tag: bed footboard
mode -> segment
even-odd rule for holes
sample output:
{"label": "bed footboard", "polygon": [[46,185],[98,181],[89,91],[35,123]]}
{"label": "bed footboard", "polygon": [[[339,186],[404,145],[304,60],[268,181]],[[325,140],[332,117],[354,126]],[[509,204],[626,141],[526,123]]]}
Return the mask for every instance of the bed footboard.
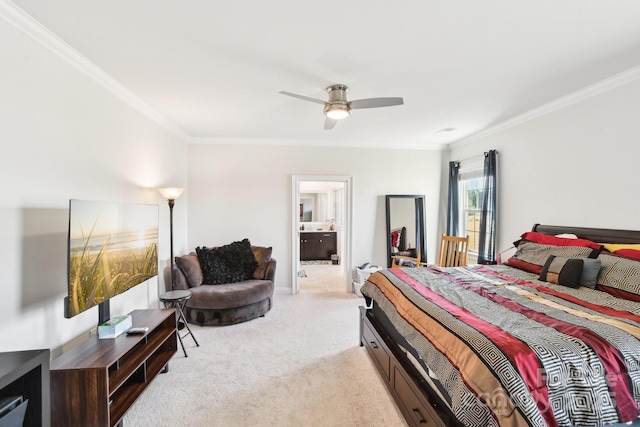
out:
{"label": "bed footboard", "polygon": [[385,330],[376,320],[374,315],[364,307],[360,306],[360,345],[365,347],[376,368],[384,381],[409,426],[432,427],[461,426],[447,407],[442,403],[433,390],[413,379],[420,375],[413,365],[408,361],[401,351],[395,348]]}

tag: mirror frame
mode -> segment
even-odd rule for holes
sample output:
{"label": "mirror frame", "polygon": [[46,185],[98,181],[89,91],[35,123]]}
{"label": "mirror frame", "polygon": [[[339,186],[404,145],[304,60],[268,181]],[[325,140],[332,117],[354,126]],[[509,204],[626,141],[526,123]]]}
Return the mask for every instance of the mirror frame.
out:
{"label": "mirror frame", "polygon": [[419,249],[421,256],[421,261],[427,261],[426,241],[425,236],[426,232],[425,209],[425,195],[385,195],[386,219],[387,262],[387,268],[390,268],[392,264],[391,237],[391,199],[414,199],[415,203],[416,248]]}

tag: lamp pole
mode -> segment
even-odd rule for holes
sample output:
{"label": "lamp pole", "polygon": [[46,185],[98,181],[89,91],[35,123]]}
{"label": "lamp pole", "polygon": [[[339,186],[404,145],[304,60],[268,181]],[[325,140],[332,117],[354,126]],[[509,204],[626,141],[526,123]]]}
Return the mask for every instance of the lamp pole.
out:
{"label": "lamp pole", "polygon": [[175,200],[181,195],[184,190],[183,188],[175,188],[159,188],[158,190],[168,202],[169,207],[170,211],[170,291],[174,291],[174,271],[173,238],[173,209],[175,204]]}
{"label": "lamp pole", "polygon": [[173,248],[174,250],[173,243],[173,208],[175,204],[175,199],[168,199],[168,203],[170,211],[170,290],[173,291],[174,289],[174,261]]}

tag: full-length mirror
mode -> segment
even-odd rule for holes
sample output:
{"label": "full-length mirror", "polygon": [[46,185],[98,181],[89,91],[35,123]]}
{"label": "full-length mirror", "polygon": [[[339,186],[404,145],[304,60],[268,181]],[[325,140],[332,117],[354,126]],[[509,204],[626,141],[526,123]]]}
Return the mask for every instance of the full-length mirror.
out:
{"label": "full-length mirror", "polygon": [[424,262],[427,258],[426,253],[425,224],[425,203],[423,195],[385,195],[386,213],[387,255],[387,267],[391,267],[393,255],[401,255],[419,259]]}

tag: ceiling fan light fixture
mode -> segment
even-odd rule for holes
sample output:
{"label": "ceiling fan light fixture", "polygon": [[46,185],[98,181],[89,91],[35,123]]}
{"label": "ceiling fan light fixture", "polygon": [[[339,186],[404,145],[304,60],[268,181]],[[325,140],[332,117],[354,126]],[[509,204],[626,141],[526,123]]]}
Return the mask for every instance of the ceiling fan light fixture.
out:
{"label": "ceiling fan light fixture", "polygon": [[336,104],[330,105],[332,104],[327,104],[324,109],[324,114],[331,119],[336,120],[340,120],[345,118],[350,115],[350,108],[346,105]]}
{"label": "ceiling fan light fixture", "polygon": [[348,117],[352,109],[364,109],[384,107],[388,107],[398,105],[403,105],[403,98],[399,97],[387,97],[369,98],[352,101],[348,101],[346,95],[348,89],[347,85],[335,84],[325,88],[328,93],[328,100],[324,101],[319,99],[285,91],[280,91],[281,94],[318,104],[324,104],[323,112],[327,118],[324,125],[324,130],[330,130],[334,128],[337,122]]}

